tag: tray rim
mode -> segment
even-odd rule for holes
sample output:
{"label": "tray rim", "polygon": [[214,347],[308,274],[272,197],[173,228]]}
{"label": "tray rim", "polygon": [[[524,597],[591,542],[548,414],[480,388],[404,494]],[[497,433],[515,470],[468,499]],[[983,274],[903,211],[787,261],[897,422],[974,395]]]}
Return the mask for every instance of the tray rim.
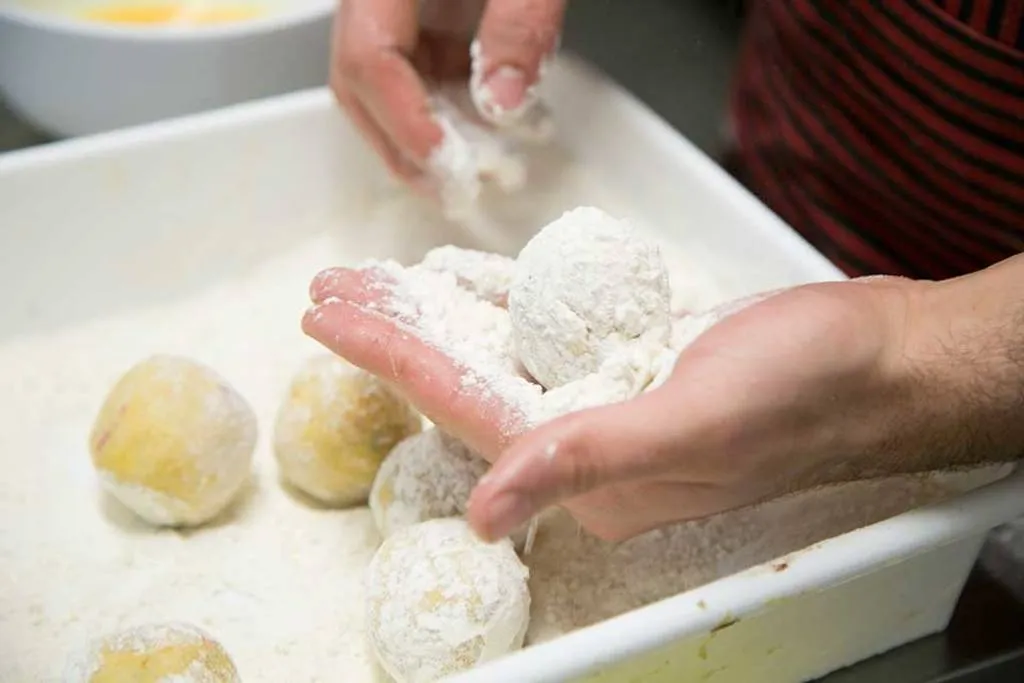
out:
{"label": "tray rim", "polygon": [[749,616],[779,601],[798,598],[801,594],[842,584],[942,546],[981,534],[1024,513],[1024,467],[1018,467],[1002,478],[942,502],[924,506],[816,543],[784,556],[788,564],[786,572],[773,571],[770,567],[778,558],[528,648],[450,678],[445,683],[469,683],[527,681],[563,681],[593,673],[601,667],[648,652],[685,637],[710,632],[723,623]]}

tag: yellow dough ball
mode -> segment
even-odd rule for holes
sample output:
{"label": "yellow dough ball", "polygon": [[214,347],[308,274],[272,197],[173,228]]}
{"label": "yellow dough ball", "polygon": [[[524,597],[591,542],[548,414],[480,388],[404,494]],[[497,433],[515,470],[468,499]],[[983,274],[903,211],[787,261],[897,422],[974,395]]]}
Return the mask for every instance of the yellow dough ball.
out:
{"label": "yellow dough ball", "polygon": [[232,660],[223,647],[210,636],[199,629],[187,624],[169,623],[143,625],[103,637],[94,642],[84,655],[72,661],[64,678],[65,683],[177,683],[240,683],[240,677]]}
{"label": "yellow dough ball", "polygon": [[160,354],[140,362],[123,375],[109,393],[97,417],[90,438],[92,461],[106,490],[148,523],[161,526],[195,526],[210,520],[226,508],[247,480],[256,441],[256,417],[247,402],[223,379],[212,370],[190,359]]}
{"label": "yellow dough ball", "polygon": [[405,438],[422,430],[422,420],[408,403],[376,377],[335,356],[325,355],[312,358],[298,372],[278,413],[274,437],[275,453],[283,480],[325,504],[335,506],[359,505],[365,502],[380,464],[395,445]]}

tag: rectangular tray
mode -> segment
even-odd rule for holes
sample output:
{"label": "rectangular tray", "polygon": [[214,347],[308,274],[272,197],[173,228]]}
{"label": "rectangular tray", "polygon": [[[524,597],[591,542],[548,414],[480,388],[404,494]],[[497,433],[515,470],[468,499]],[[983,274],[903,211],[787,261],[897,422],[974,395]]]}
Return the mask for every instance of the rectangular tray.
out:
{"label": "rectangular tray", "polygon": [[[580,63],[566,58],[557,63],[544,87],[559,124],[559,150],[532,178],[530,203],[492,201],[506,228],[496,233],[491,225],[468,231],[424,216],[418,205],[382,202],[401,195],[322,89],[192,117],[0,156],[0,278],[5,292],[0,341],[41,336],[178,299],[192,292],[218,288],[265,266],[299,240],[323,238],[323,252],[310,259],[309,276],[319,267],[379,256],[415,261],[430,247],[450,242],[513,254],[538,227],[573,205],[591,203],[632,218],[684,257],[678,262],[714,267],[715,292],[685,303],[702,305],[774,287],[843,278],[841,273],[702,153],[627,93]],[[528,649],[452,679],[461,683],[588,681],[735,681],[764,683],[805,681],[944,627],[988,529],[1024,514],[1024,475],[983,476],[952,500],[882,521],[640,609]],[[19,409],[12,426],[42,411],[39,387],[53,381],[40,361],[34,381],[12,387]],[[239,374],[247,368],[225,341],[201,352]],[[288,369],[275,357],[248,381],[282,385]],[[57,402],[57,408],[84,420],[98,397],[90,394]],[[82,348],[80,362],[113,377],[117,364],[94,349]],[[294,295],[271,304],[301,316],[306,281],[296,282]],[[16,448],[17,442],[0,433],[0,448]],[[6,549],[0,526],[0,557]]]}

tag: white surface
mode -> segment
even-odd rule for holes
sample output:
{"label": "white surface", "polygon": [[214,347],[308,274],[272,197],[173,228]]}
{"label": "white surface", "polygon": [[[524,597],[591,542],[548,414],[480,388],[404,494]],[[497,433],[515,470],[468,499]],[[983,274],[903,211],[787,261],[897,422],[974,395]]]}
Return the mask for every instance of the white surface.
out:
{"label": "white surface", "polygon": [[[256,4],[268,7],[266,15],[230,24],[193,27],[170,26],[120,26],[78,20],[66,8],[96,6],[98,0],[0,0],[0,89],[12,110],[40,129],[59,136],[85,135],[322,85],[327,82],[330,20],[334,4],[331,0],[256,0]],[[231,0],[207,0],[226,3]]]}
{"label": "white surface", "polygon": [[[367,509],[335,514],[299,504],[277,486],[265,431],[257,451],[257,487],[223,523],[193,534],[151,533],[132,525],[109,503],[98,501],[85,447],[85,430],[110,382],[137,358],[158,350],[190,354],[220,370],[252,403],[265,430],[296,366],[316,348],[298,332],[309,279],[321,267],[378,256],[416,261],[431,247],[450,242],[509,253],[568,206],[589,203],[632,219],[665,241],[679,305],[702,307],[748,293],[805,281],[837,278],[841,275],[698,151],[608,83],[566,61],[553,68],[548,96],[560,127],[560,147],[530,169],[528,202],[492,198],[499,233],[469,235],[391,185],[323,90],[175,122],[0,156],[0,278],[6,295],[0,323],[0,372],[8,388],[0,437],[0,513],[0,615],[0,678],[52,681],[62,655],[95,634],[149,620],[192,620],[223,642],[247,682],[331,680],[340,661],[365,671],[359,579],[377,541]],[[785,573],[760,568],[521,652],[465,676],[462,681],[560,681],[712,628],[728,615],[754,615],[785,598],[798,615],[782,629],[769,622],[749,636],[759,642],[783,635],[794,653],[783,668],[747,658],[758,682],[800,680],[943,627],[986,529],[1024,513],[1024,480],[1020,476],[937,508],[912,513],[802,551]],[[732,562],[764,561],[764,536],[815,521],[797,507],[743,527],[751,552]],[[705,657],[707,667],[731,665],[738,655],[723,650]],[[688,545],[681,557],[700,559],[700,533],[690,533]],[[882,485],[879,496],[901,494]],[[534,554],[544,555],[543,535]]]}

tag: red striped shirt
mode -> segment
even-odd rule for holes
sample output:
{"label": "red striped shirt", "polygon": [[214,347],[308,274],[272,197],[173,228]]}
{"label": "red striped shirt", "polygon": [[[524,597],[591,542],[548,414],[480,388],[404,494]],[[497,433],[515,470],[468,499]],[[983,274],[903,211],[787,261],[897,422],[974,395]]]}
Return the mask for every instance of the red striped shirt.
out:
{"label": "red striped shirt", "polygon": [[750,7],[731,106],[732,123],[738,140],[730,163],[746,184],[811,243],[850,275],[883,273],[938,280],[978,270],[1024,250],[1024,0],[759,0]]}

